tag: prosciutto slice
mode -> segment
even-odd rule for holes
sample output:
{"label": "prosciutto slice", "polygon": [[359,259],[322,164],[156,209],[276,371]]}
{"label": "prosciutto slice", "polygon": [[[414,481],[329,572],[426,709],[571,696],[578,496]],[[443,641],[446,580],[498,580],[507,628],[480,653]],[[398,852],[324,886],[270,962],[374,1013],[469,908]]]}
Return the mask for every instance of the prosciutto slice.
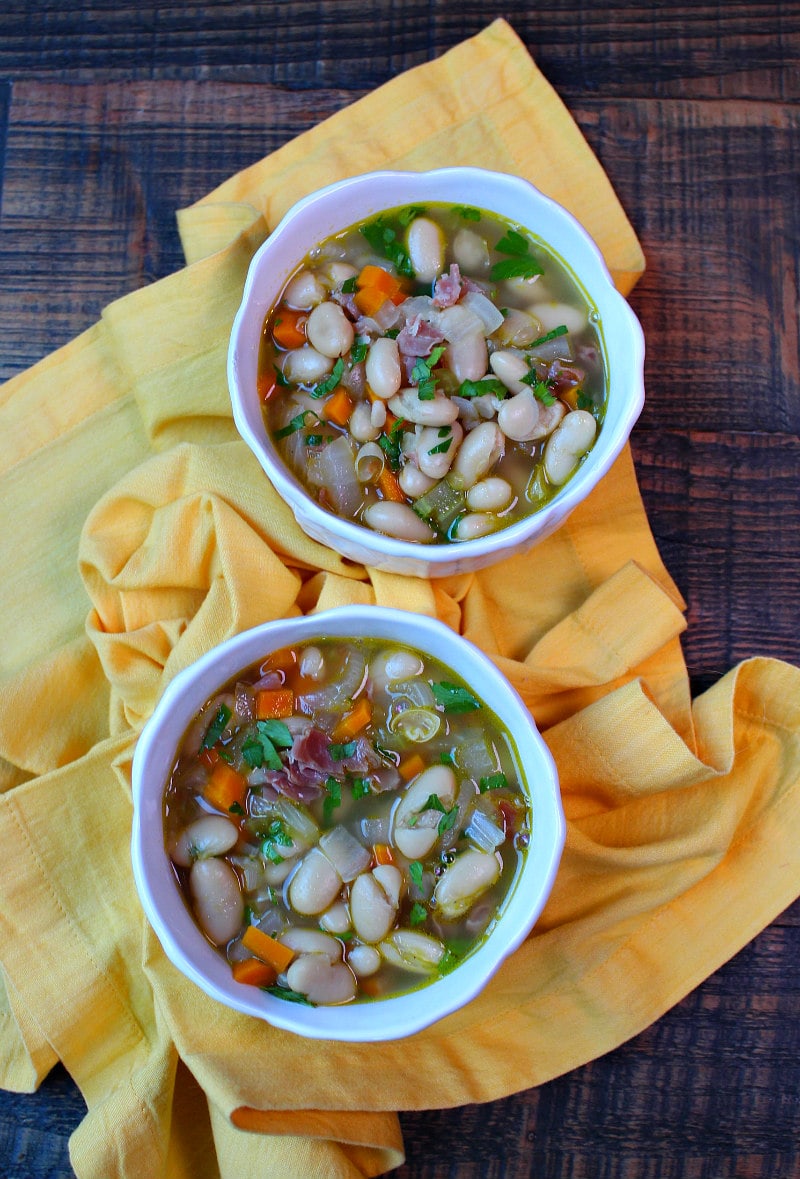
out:
{"label": "prosciutto slice", "polygon": [[420,314],[415,314],[405,325],[397,336],[397,342],[400,353],[406,356],[419,357],[424,357],[429,355],[433,347],[444,342],[445,337],[433,324],[423,318]]}
{"label": "prosciutto slice", "polygon": [[450,265],[449,273],[440,275],[435,282],[433,297],[433,304],[436,308],[441,309],[452,306],[459,300],[462,290],[462,281],[458,264],[454,263]]}

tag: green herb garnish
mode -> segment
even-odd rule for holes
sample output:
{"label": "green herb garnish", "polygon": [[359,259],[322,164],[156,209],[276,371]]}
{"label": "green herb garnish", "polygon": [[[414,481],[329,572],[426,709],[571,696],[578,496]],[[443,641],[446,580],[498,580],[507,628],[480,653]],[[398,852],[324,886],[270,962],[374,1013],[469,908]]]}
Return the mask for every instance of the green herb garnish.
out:
{"label": "green herb garnish", "polygon": [[276,865],[284,862],[284,858],[280,853],[279,848],[292,847],[292,839],[286,832],[283,822],[279,819],[275,819],[270,823],[262,844],[262,852],[266,858]]}
{"label": "green herb garnish", "polygon": [[269,768],[278,770],[282,768],[282,762],[277,749],[291,747],[293,739],[288,727],[281,720],[257,720],[255,727],[248,732],[247,738],[242,746],[242,757],[251,768],[258,768],[265,765]]}
{"label": "green herb garnish", "polygon": [[412,906],[409,913],[409,922],[412,927],[422,924],[427,918],[427,911],[424,905],[419,902],[415,902]]}
{"label": "green herb garnish", "polygon": [[459,397],[470,398],[487,394],[492,394],[504,399],[508,393],[506,386],[497,378],[492,377],[476,380],[466,380],[461,383],[458,392]]}
{"label": "green herb garnish", "polygon": [[289,421],[285,426],[275,431],[274,436],[275,440],[280,440],[302,429],[308,424],[306,419],[310,417],[315,422],[319,422],[320,418],[312,411],[308,410],[304,410]]}
{"label": "green herb garnish", "polygon": [[483,793],[490,790],[507,788],[508,784],[505,774],[501,772],[497,772],[479,779],[479,791]]}
{"label": "green herb garnish", "polygon": [[290,381],[279,367],[275,366],[275,381],[277,386],[284,388],[290,387]]}
{"label": "green herb garnish", "polygon": [[447,432],[449,436],[443,441],[435,445],[428,450],[428,454],[430,455],[448,452],[453,442],[452,432],[448,430]]}
{"label": "green herb garnish", "polygon": [[545,381],[543,381],[535,369],[530,369],[528,373],[521,379],[522,383],[531,386],[534,397],[547,406],[554,404],[556,399],[549,389]]}
{"label": "green herb garnish", "polygon": [[444,952],[438,963],[437,968],[439,974],[446,974],[453,970],[460,962],[460,957],[449,948],[445,948]]}
{"label": "green herb garnish", "polygon": [[239,802],[233,802],[228,809],[229,813],[239,816],[243,816],[245,812],[242,806]]}
{"label": "green herb garnish", "polygon": [[361,777],[353,778],[350,784],[353,799],[356,800],[371,794],[371,788],[369,780]]}
{"label": "green herb garnish", "polygon": [[356,750],[356,741],[352,741],[341,744],[330,744],[328,751],[332,760],[337,761],[341,761],[353,756]]}
{"label": "green herb garnish", "polygon": [[382,433],[377,440],[380,447],[383,451],[392,470],[396,470],[400,467],[401,435],[404,429],[404,419],[397,419],[393,424],[388,434]]}
{"label": "green herb garnish", "polygon": [[201,749],[208,749],[215,745],[224,731],[232,714],[231,709],[224,705],[220,705],[214,717],[210,723],[203,738],[201,745]]}
{"label": "green herb garnish", "polygon": [[566,325],[560,325],[535,340],[526,347],[533,349],[553,340],[568,334],[568,329]]}
{"label": "green herb garnish", "polygon": [[477,209],[472,207],[461,205],[454,205],[452,211],[464,220],[471,221],[480,221],[481,217],[481,212]]}
{"label": "green herb garnish", "polygon": [[341,785],[339,781],[331,776],[326,781],[324,785],[326,796],[323,802],[323,815],[325,823],[330,823],[333,812],[337,807],[341,805],[342,798],[341,793]]}
{"label": "green herb garnish", "polygon": [[288,988],[276,984],[260,988],[266,992],[274,996],[283,1000],[313,1007],[317,1006],[309,1000],[307,996]]}
{"label": "green herb garnish", "polygon": [[340,288],[343,293],[354,293],[357,288],[357,276],[354,275],[349,277],[343,281]]}
{"label": "green herb garnish", "polygon": [[368,350],[368,343],[361,341],[357,341],[352,345],[350,354],[352,366],[358,364],[365,360]]}
{"label": "green herb garnish", "polygon": [[323,434],[306,434],[305,441],[306,445],[310,447],[319,446],[322,444],[323,438]]}
{"label": "green herb garnish", "polygon": [[423,878],[423,864],[419,861],[415,860],[410,862],[408,868],[410,876],[413,882],[418,888],[421,887]]}
{"label": "green herb garnish", "polygon": [[493,283],[517,277],[527,279],[543,274],[543,269],[533,257],[509,258],[501,260],[493,265],[490,272],[490,278]]}
{"label": "green herb garnish", "polygon": [[435,398],[435,378],[432,371],[445,352],[445,346],[437,346],[431,350],[428,358],[418,358],[413,366],[411,374],[411,381],[417,385],[418,396],[420,400],[430,400]]}
{"label": "green herb garnish", "polygon": [[405,207],[398,213],[398,220],[403,227],[407,226],[416,218],[425,214],[426,210],[423,206],[415,205]]}
{"label": "green herb garnish", "polygon": [[437,703],[443,706],[445,711],[456,712],[465,712],[480,708],[482,704],[465,688],[446,681],[433,682],[431,686]]}
{"label": "green herb garnish", "polygon": [[344,370],[344,361],[340,356],[336,361],[332,370],[328,377],[318,384],[310,391],[310,395],[316,399],[324,397],[331,393],[340,383]]}
{"label": "green herb garnish", "polygon": [[412,278],[416,277],[409,255],[397,238],[397,233],[380,218],[359,227],[360,231],[374,250],[390,260],[399,274]]}

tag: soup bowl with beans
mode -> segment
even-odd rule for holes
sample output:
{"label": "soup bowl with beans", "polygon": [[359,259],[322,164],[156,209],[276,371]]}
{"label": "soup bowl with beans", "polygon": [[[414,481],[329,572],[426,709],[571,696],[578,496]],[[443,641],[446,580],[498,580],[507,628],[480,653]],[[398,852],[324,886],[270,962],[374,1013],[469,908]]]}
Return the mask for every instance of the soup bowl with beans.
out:
{"label": "soup bowl with beans", "polygon": [[550,893],[566,836],[557,776],[551,756],[519,696],[486,656],[439,621],[393,609],[345,607],[255,627],[213,649],[171,681],[137,743],[133,764],[133,869],[143,908],[169,959],[195,984],[226,1006],[304,1036],[344,1041],[390,1040],[413,1034],[471,1001],[530,933]]}
{"label": "soup bowl with beans", "polygon": [[614,287],[598,249],[572,215],[520,178],[474,168],[448,168],[425,173],[379,172],[350,178],[314,193],[293,207],[253,257],[229,344],[228,379],[236,427],[307,534],[353,560],[392,572],[435,577],[474,570],[524,550],[553,532],[605,475],[622,449],[643,406],[643,335],[632,309]]}

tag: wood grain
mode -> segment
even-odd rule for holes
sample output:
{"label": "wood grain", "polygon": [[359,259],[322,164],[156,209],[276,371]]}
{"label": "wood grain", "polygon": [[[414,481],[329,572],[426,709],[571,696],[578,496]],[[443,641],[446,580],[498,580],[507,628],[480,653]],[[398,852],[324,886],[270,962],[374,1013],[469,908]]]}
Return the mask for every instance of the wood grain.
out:
{"label": "wood grain", "polygon": [[[12,0],[0,13],[0,379],[22,370],[93,322],[107,302],[182,265],[173,211],[402,69],[428,59],[484,27],[494,15],[508,15],[547,77],[559,90],[611,178],[643,243],[649,269],[631,298],[648,338],[646,407],[633,437],[633,450],[645,505],[661,553],[689,604],[684,649],[694,688],[701,691],[741,659],[764,654],[800,663],[797,588],[800,565],[800,386],[798,328],[800,273],[800,7],[794,2],[702,4],[549,0],[510,12],[505,4],[467,2],[289,0],[285,3],[138,4],[80,0],[66,8],[50,0]],[[484,1106],[401,1114],[408,1156],[399,1179],[800,1179],[800,901],[727,964],[631,1043],[548,1084]],[[69,1179],[68,1134],[84,1114],[82,1097],[59,1067],[35,1095],[0,1094],[0,1174],[3,1179]]]}

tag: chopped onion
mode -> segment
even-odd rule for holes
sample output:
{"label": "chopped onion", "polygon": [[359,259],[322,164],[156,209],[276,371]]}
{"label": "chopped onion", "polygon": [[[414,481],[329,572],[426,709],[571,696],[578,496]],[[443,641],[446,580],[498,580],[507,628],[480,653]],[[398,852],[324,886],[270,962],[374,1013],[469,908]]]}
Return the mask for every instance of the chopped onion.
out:
{"label": "chopped onion", "polygon": [[505,832],[481,811],[475,810],[471,817],[465,833],[480,850],[490,853],[494,852],[505,840]]}
{"label": "chopped onion", "polygon": [[282,821],[289,835],[296,841],[310,846],[316,844],[319,838],[319,830],[313,819],[299,806],[280,796],[272,804],[272,810]]}
{"label": "chopped onion", "polygon": [[335,677],[333,682],[315,692],[309,692],[298,698],[298,701],[304,709],[312,712],[327,709],[333,709],[349,704],[362,685],[366,671],[366,658],[363,652],[356,648],[351,648],[347,655],[339,675]]}
{"label": "chopped onion", "polygon": [[368,868],[371,862],[371,855],[345,827],[339,825],[322,835],[319,841],[319,845],[346,884]]}
{"label": "chopped onion", "polygon": [[407,699],[410,703],[419,707],[433,709],[435,705],[435,696],[429,683],[425,679],[418,678],[394,681],[389,684],[389,689],[394,697]]}
{"label": "chopped onion", "polygon": [[482,322],[484,326],[484,333],[487,337],[497,330],[504,322],[504,316],[498,307],[485,295],[480,292],[470,290],[461,298],[461,304],[469,308]]}
{"label": "chopped onion", "polygon": [[389,815],[379,818],[366,818],[362,819],[360,824],[362,836],[369,845],[389,844],[390,820]]}
{"label": "chopped onion", "polygon": [[341,435],[332,442],[324,446],[313,457],[308,466],[308,479],[316,485],[325,488],[329,494],[333,505],[339,514],[352,518],[361,503],[361,491],[356,475],[353,450],[347,437]]}

